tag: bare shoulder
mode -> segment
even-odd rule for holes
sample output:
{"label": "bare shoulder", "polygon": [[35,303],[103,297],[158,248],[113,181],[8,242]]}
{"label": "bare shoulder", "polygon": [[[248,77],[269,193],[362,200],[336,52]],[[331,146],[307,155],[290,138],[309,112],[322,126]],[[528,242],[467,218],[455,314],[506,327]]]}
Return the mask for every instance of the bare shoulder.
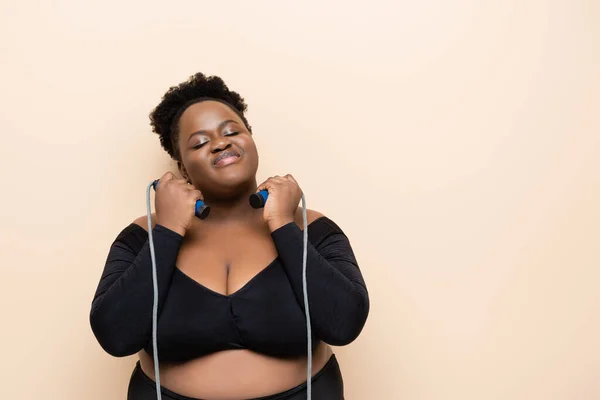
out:
{"label": "bare shoulder", "polygon": [[[147,215],[143,215],[145,216],[139,216],[141,217],[135,219],[132,223],[138,225],[147,231],[148,229]],[[156,217],[155,213],[151,213],[151,222],[152,228],[154,228],[156,224]]]}
{"label": "bare shoulder", "polygon": [[[306,209],[307,221],[307,225],[309,225],[313,222],[320,218],[325,216],[324,214],[318,211],[310,209]],[[302,230],[304,224],[303,219],[303,211],[301,207],[298,207],[297,211],[296,209],[295,221],[299,226]]]}

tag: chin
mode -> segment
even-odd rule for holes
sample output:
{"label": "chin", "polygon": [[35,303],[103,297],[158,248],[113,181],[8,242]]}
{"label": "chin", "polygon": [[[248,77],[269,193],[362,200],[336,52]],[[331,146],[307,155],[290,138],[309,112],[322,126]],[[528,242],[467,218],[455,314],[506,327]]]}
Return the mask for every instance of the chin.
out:
{"label": "chin", "polygon": [[221,176],[215,177],[215,180],[209,185],[215,189],[215,191],[224,196],[234,196],[248,189],[248,187],[256,183],[256,176],[253,174],[246,174],[233,173],[229,174],[222,174]]}

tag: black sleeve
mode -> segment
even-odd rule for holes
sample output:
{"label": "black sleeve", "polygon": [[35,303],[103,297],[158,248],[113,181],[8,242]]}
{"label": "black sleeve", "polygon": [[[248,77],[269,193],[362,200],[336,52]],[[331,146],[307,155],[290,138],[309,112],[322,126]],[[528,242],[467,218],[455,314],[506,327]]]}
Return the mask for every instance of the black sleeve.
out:
{"label": "black sleeve", "polygon": [[[309,226],[309,240],[307,246],[307,288],[312,329],[319,338],[329,344],[339,346],[348,344],[356,339],[364,327],[369,311],[369,298],[366,286],[347,236],[342,231],[335,223],[327,218],[321,218],[314,230]],[[302,273],[303,251],[303,232],[294,221],[272,232],[272,237],[298,301],[304,311],[304,302]],[[311,240],[311,233],[315,234]]]}
{"label": "black sleeve", "polygon": [[[131,224],[120,233],[111,245],[99,283],[91,305],[90,322],[92,330],[99,343],[106,352],[117,357],[132,355],[144,348],[151,338],[153,300],[154,296],[151,259],[148,234],[144,229],[135,224]],[[156,259],[159,300],[158,304],[160,311],[168,291],[183,236],[159,224],[153,228],[153,239]]]}

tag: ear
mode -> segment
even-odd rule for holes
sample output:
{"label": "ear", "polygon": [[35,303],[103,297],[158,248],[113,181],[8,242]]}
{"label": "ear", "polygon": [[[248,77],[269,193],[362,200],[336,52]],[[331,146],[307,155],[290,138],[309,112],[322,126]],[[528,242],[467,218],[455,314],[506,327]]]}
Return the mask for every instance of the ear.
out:
{"label": "ear", "polygon": [[179,161],[178,160],[177,165],[178,169],[181,175],[187,182],[191,182],[191,181],[187,172],[184,165]]}

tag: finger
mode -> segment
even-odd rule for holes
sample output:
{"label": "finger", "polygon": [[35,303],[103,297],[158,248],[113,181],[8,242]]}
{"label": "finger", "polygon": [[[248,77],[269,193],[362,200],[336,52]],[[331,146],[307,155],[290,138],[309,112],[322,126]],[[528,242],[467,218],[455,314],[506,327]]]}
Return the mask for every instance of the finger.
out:
{"label": "finger", "polygon": [[284,177],[288,180],[294,183],[299,186],[297,181],[296,180],[291,174],[288,174]]}
{"label": "finger", "polygon": [[257,188],[257,192],[259,192],[263,190],[268,190],[267,187],[270,183],[268,180],[260,184]]}
{"label": "finger", "polygon": [[265,187],[266,180],[264,181],[258,185],[256,191],[257,189],[257,192],[264,189]]}
{"label": "finger", "polygon": [[260,191],[266,189],[266,185],[271,181],[272,181],[273,177],[269,177],[259,185],[258,184],[257,191]]}
{"label": "finger", "polygon": [[285,183],[287,180],[283,177],[278,175],[272,178],[272,180],[273,183],[280,183],[278,184]]}
{"label": "finger", "polygon": [[168,179],[165,186],[168,185],[174,185],[178,187],[188,188],[190,186],[185,179],[176,177],[174,174],[170,179]]}
{"label": "finger", "polygon": [[274,186],[278,184],[278,182],[276,179],[276,177],[272,177],[270,178],[269,178],[260,185],[257,187],[257,191],[266,190],[270,191],[273,187]]}
{"label": "finger", "polygon": [[163,174],[159,180],[162,182],[166,182],[175,179],[175,176],[172,172],[168,171],[167,172]]}
{"label": "finger", "polygon": [[178,178],[175,174],[171,172],[166,172],[160,179],[161,182],[163,182],[163,187],[169,185],[185,186],[189,186],[184,178]]}
{"label": "finger", "polygon": [[194,198],[196,200],[200,200],[204,201],[203,195],[202,195],[201,191],[197,190],[193,189],[195,190],[191,190],[191,194]]}
{"label": "finger", "polygon": [[168,171],[162,175],[157,181],[157,183],[161,183],[155,186],[155,190],[162,190],[168,183],[174,179],[175,179],[175,175],[172,172]]}

